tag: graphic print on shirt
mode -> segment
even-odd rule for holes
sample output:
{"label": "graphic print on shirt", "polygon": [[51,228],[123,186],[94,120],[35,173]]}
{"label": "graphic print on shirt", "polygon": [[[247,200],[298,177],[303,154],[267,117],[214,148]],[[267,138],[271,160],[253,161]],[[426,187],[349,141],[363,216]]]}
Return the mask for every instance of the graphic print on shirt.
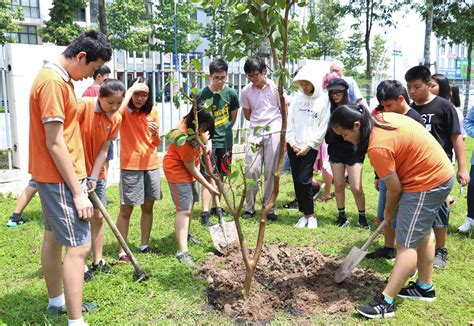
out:
{"label": "graphic print on shirt", "polygon": [[432,123],[437,123],[436,115],[434,114],[429,113],[427,114],[421,114],[421,116],[425,124],[425,128],[429,131],[431,132],[432,128]]}

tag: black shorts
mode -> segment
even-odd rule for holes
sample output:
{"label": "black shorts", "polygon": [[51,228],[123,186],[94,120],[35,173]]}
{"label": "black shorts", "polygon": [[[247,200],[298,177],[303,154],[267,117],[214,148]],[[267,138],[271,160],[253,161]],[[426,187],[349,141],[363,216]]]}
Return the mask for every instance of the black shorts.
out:
{"label": "black shorts", "polygon": [[334,153],[331,155],[330,153],[329,157],[329,161],[330,163],[343,164],[347,165],[352,166],[358,163],[361,164],[364,162],[365,156],[360,156],[356,155],[353,153]]}
{"label": "black shorts", "polygon": [[[214,174],[217,174],[221,176],[225,176],[229,175],[231,171],[232,157],[232,150],[225,148],[213,148],[209,156],[211,163],[212,169]],[[205,177],[210,177],[206,170],[204,162],[204,156],[202,156],[201,164],[200,169],[201,174]]]}

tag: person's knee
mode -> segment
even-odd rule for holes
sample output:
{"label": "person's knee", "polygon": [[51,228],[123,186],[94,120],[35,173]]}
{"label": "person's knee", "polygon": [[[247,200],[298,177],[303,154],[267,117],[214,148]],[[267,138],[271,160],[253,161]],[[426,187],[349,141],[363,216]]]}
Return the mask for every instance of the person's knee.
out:
{"label": "person's knee", "polygon": [[334,188],[335,192],[343,192],[345,189],[345,183],[343,182],[334,182]]}
{"label": "person's knee", "polygon": [[354,196],[357,197],[363,197],[364,195],[364,193],[362,187],[354,187],[352,188],[351,189],[351,190]]}
{"label": "person's knee", "polygon": [[66,256],[69,257],[82,258],[86,259],[86,258],[88,254],[91,249],[91,244],[89,241],[89,243],[78,246],[72,247],[68,247],[67,250]]}
{"label": "person's knee", "polygon": [[100,227],[103,225],[104,221],[102,214],[99,211],[95,210],[94,209],[94,214],[90,221],[92,227],[93,226]]}
{"label": "person's knee", "polygon": [[133,206],[129,205],[122,205],[120,209],[120,217],[127,219],[130,219],[130,217],[133,211]]}

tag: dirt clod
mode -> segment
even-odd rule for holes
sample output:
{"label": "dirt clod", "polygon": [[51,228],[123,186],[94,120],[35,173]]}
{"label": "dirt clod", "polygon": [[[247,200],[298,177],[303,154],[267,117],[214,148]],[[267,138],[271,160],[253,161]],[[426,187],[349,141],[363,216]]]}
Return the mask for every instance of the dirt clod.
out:
{"label": "dirt clod", "polygon": [[197,276],[205,280],[207,284],[206,291],[209,305],[228,316],[237,320],[260,322],[271,319],[277,312],[284,312],[297,316],[306,316],[317,313],[338,314],[346,314],[352,312],[355,302],[366,298],[383,289],[385,281],[381,278],[375,275],[371,269],[356,268],[351,276],[339,285],[334,282],[334,274],[340,263],[332,257],[325,256],[315,249],[310,247],[291,247],[285,244],[278,244],[265,247],[255,273],[250,296],[247,301],[242,298],[242,291],[245,272],[245,268],[239,247],[227,248],[226,256],[209,255],[207,260],[196,269]]}

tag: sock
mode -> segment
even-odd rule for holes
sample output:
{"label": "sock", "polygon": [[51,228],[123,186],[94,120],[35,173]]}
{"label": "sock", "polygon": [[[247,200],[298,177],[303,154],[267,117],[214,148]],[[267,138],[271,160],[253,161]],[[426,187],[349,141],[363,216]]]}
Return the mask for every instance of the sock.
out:
{"label": "sock", "polygon": [[428,284],[422,283],[417,281],[416,283],[418,287],[419,287],[424,290],[429,290],[432,286],[432,284]]}
{"label": "sock", "polygon": [[389,298],[385,296],[384,297],[384,301],[389,304],[391,304],[389,305],[393,304],[393,299]]}
{"label": "sock", "polygon": [[84,267],[84,273],[85,273],[89,270],[87,264],[85,264]]}
{"label": "sock", "polygon": [[359,219],[366,219],[366,217],[365,210],[359,210]]}
{"label": "sock", "polygon": [[105,264],[105,260],[103,259],[102,259],[96,264],[97,263],[93,263],[94,266],[103,265]]}
{"label": "sock", "polygon": [[123,257],[127,255],[125,252],[121,252],[118,254],[119,258]]}
{"label": "sock", "polygon": [[64,293],[56,297],[52,298],[48,298],[48,303],[50,306],[54,306],[59,307],[65,305],[65,300]]}
{"label": "sock", "polygon": [[147,244],[143,245],[141,245],[139,246],[140,250],[141,251],[142,251],[149,247],[149,245]]}
{"label": "sock", "polygon": [[346,217],[345,208],[346,207],[341,207],[343,208],[338,208],[338,212],[340,217],[344,217],[344,218]]}
{"label": "sock", "polygon": [[68,326],[83,326],[87,325],[84,320],[82,316],[81,318],[73,320],[68,319]]}

